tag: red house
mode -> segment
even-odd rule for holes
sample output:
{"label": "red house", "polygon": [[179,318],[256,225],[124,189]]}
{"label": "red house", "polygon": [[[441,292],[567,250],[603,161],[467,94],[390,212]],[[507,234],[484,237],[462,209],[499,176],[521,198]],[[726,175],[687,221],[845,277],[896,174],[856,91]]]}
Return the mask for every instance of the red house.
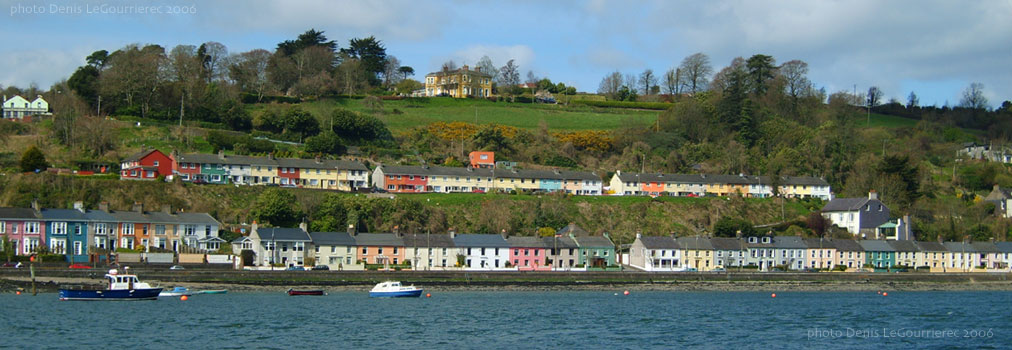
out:
{"label": "red house", "polygon": [[480,151],[474,151],[469,153],[470,166],[474,168],[495,168],[494,152]]}
{"label": "red house", "polygon": [[172,175],[173,161],[165,154],[155,149],[156,150],[144,150],[124,159],[121,163],[121,179],[152,180],[156,179],[160,176],[168,176]]}
{"label": "red house", "polygon": [[399,174],[395,175],[386,175],[386,179],[387,191],[395,193],[417,193],[428,192],[427,184],[428,182],[427,176],[423,175],[418,175]]}

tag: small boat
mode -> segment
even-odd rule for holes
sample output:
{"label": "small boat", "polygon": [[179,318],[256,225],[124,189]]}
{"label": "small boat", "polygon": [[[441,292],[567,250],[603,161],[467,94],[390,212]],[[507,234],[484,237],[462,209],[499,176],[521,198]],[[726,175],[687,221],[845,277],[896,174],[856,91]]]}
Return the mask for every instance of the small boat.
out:
{"label": "small boat", "polygon": [[176,287],[171,290],[167,291],[163,291],[157,296],[163,297],[167,297],[190,296],[195,294],[185,287]]}
{"label": "small boat", "polygon": [[203,290],[198,292],[198,294],[226,294],[227,292],[227,290],[221,289],[217,290]]}
{"label": "small boat", "polygon": [[140,282],[136,276],[128,273],[129,267],[125,267],[124,274],[119,274],[116,269],[112,269],[104,276],[108,283],[105,289],[59,289],[59,300],[156,300],[163,288],[153,288],[147,283]]}
{"label": "small boat", "polygon": [[326,295],[326,293],[322,290],[299,290],[289,289],[286,293],[290,296],[319,296]]}
{"label": "small boat", "polygon": [[413,286],[402,286],[400,282],[396,281],[388,281],[377,284],[369,293],[370,297],[386,297],[390,298],[397,297],[420,297],[423,289]]}

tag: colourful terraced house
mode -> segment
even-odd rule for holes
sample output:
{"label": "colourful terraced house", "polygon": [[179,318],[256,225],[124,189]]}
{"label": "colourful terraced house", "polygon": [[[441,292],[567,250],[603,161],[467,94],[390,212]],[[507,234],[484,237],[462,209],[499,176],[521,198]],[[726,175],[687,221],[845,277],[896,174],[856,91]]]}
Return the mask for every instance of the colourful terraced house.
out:
{"label": "colourful terraced house", "polygon": [[577,266],[583,266],[589,269],[606,269],[610,267],[616,267],[615,246],[607,232],[597,236],[591,234],[574,223],[571,223],[556,233],[573,239],[578,247]]}
{"label": "colourful terraced house", "polygon": [[396,193],[414,193],[433,192],[437,193],[506,191],[547,192],[564,192],[576,195],[602,195],[602,184],[600,178],[592,172],[505,169],[475,168],[470,167],[464,168],[433,166],[405,166],[381,165],[374,170],[372,178],[374,188]]}
{"label": "colourful terraced house", "polygon": [[37,210],[30,208],[0,208],[0,234],[8,239],[11,247],[3,247],[6,249],[13,247],[15,255],[27,255],[33,253],[38,252],[39,248],[45,246],[45,234],[46,226]]}
{"label": "colourful terraced house", "polygon": [[865,264],[870,266],[875,269],[889,269],[896,265],[896,251],[890,244],[882,240],[861,240],[859,242],[865,253]]}
{"label": "colourful terraced house", "polygon": [[[745,197],[764,198],[772,196],[774,183],[772,178],[763,176],[735,175],[679,174],[647,173],[630,173],[617,171],[610,181],[610,190],[612,194],[619,195],[680,196],[728,196],[737,194]],[[779,194],[789,198],[798,197],[803,198],[812,197],[827,200],[831,197],[831,191],[828,183],[821,179],[810,177],[780,177]]]}
{"label": "colourful terraced house", "polygon": [[351,226],[351,235],[355,242],[357,249],[357,259],[366,264],[396,265],[401,264],[405,261],[404,242],[400,233],[398,233],[396,227],[393,233],[359,233]]}
{"label": "colourful terraced house", "polygon": [[171,158],[165,154],[157,150],[143,150],[126,158],[121,162],[120,179],[145,180],[154,180],[162,176],[168,177],[172,176],[173,162]]}
{"label": "colourful terraced house", "polygon": [[509,251],[508,260],[514,268],[520,271],[551,271],[551,266],[548,262],[547,254],[548,252],[541,238],[528,236],[523,237],[517,236],[507,236],[506,240],[509,246]]}
{"label": "colourful terraced house", "polygon": [[88,254],[88,219],[82,203],[78,201],[75,205],[76,209],[42,209],[40,213],[45,223],[46,227],[49,251],[56,254],[66,254],[68,261],[73,263],[89,261]]}

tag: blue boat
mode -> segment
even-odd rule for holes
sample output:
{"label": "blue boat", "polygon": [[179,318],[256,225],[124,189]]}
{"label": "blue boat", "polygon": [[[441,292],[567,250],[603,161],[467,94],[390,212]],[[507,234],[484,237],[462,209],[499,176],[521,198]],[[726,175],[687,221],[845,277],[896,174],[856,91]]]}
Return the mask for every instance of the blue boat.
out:
{"label": "blue boat", "polygon": [[423,290],[420,288],[413,286],[402,286],[400,282],[394,281],[386,281],[376,285],[369,293],[370,297],[392,298],[399,297],[420,297]]}
{"label": "blue boat", "polygon": [[119,274],[116,269],[112,269],[104,276],[108,283],[106,289],[59,289],[59,296],[60,300],[105,300],[109,301],[124,300],[156,300],[163,288],[153,288],[147,283],[140,282],[135,275],[127,274]]}

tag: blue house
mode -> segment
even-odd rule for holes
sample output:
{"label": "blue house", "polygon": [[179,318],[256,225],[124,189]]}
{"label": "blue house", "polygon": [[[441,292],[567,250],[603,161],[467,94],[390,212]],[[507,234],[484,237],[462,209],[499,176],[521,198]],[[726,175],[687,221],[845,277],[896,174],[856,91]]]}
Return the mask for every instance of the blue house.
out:
{"label": "blue house", "polygon": [[46,227],[49,248],[51,252],[58,254],[65,254],[70,263],[88,262],[88,220],[84,209],[79,203],[75,203],[76,209],[41,209],[41,215]]}

